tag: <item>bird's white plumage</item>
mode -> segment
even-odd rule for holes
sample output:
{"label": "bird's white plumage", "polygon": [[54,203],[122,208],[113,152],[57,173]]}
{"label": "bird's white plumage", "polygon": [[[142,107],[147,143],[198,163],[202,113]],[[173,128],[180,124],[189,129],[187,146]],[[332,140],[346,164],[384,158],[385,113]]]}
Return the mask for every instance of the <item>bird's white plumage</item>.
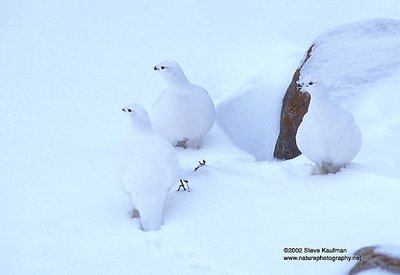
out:
{"label": "bird's white plumage", "polygon": [[167,80],[167,87],[161,94],[153,106],[152,112],[150,114],[154,130],[164,136],[172,145],[183,147],[198,148],[200,141],[211,129],[215,121],[215,106],[207,91],[201,87],[190,83],[181,68],[176,62],[167,60],[162,62],[153,68],[157,71]]}
{"label": "bird's white plumage", "polygon": [[298,129],[296,140],[298,146],[300,150],[305,156],[316,164],[317,168],[317,173],[336,173],[347,164],[352,161],[360,149],[362,141],[362,137],[359,128],[355,122],[353,117],[349,112],[345,111],[334,105],[326,98],[317,92],[311,93],[311,101],[308,110],[303,119]]}
{"label": "bird's white plumage", "polygon": [[173,147],[162,137],[153,131],[147,112],[139,104],[131,104],[122,109],[128,116],[130,123],[131,132],[128,138],[126,152],[122,181],[126,191],[129,194],[134,211],[138,211],[140,215],[141,225],[144,231],[161,229],[163,212],[167,201],[170,188],[179,180],[179,164]]}

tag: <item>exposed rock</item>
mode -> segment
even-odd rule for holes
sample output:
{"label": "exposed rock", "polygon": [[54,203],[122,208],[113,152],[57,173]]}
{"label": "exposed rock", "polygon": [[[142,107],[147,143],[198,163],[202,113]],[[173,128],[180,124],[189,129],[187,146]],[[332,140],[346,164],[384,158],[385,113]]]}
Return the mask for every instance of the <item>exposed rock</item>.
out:
{"label": "exposed rock", "polygon": [[353,254],[362,258],[350,271],[348,275],[354,275],[367,270],[372,269],[378,269],[395,274],[400,274],[400,258],[396,258],[388,253],[382,253],[381,251],[377,251],[381,248],[377,246],[373,246],[369,247],[365,247],[360,249]]}
{"label": "exposed rock", "polygon": [[275,146],[274,157],[280,159],[285,159],[285,160],[294,158],[301,154],[301,153],[297,146],[295,137],[299,126],[302,121],[303,117],[307,112],[310,101],[310,94],[300,92],[301,87],[299,87],[298,82],[300,76],[300,72],[304,65],[311,56],[311,53],[314,46],[313,44],[308,50],[306,55],[299,68],[295,72],[291,82],[284,96],[280,120],[280,132]]}

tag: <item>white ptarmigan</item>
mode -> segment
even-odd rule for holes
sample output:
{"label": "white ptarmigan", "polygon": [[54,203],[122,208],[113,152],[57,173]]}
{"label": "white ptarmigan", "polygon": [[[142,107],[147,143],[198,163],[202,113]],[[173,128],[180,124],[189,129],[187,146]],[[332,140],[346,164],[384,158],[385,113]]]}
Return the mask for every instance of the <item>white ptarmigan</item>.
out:
{"label": "white ptarmigan", "polygon": [[132,217],[140,217],[141,225],[143,231],[157,230],[161,228],[163,218],[163,212],[167,202],[170,189],[179,179],[179,164],[173,147],[162,137],[153,131],[149,117],[147,113],[141,105],[137,104],[131,104],[122,109],[127,115],[131,124],[131,134],[127,143],[126,157],[123,171],[122,182],[127,193],[129,194],[133,208]]}
{"label": "white ptarmigan", "polygon": [[352,161],[357,154],[361,147],[362,139],[361,133],[359,128],[355,122],[354,117],[348,112],[332,104],[323,94],[317,93],[321,91],[316,91],[311,93],[311,101],[307,113],[304,115],[303,120],[298,129],[296,140],[299,149],[305,156],[316,164],[316,174],[321,174],[336,173],[347,164]]}
{"label": "white ptarmigan", "polygon": [[172,145],[187,148],[192,148],[197,149],[201,140],[210,130],[214,124],[216,115],[214,103],[204,88],[190,83],[181,68],[175,61],[168,60],[160,63],[154,67],[154,70],[159,72],[167,81],[167,87],[161,94],[153,106],[152,112],[150,114],[154,130],[166,138]]}

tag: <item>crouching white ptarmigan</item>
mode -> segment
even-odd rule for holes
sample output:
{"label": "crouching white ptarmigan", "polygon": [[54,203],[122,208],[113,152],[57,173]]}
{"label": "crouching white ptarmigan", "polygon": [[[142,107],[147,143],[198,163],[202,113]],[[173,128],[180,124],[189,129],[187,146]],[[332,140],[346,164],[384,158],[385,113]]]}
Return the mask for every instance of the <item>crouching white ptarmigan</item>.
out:
{"label": "crouching white ptarmigan", "polygon": [[126,159],[122,181],[126,191],[129,194],[133,208],[132,217],[140,217],[141,225],[143,231],[157,230],[161,228],[163,217],[163,212],[167,202],[170,189],[179,179],[179,164],[173,147],[162,137],[153,131],[148,114],[140,104],[131,104],[122,109],[127,115],[131,124],[131,134],[127,142]]}
{"label": "crouching white ptarmigan", "polygon": [[353,116],[348,112],[337,107],[333,104],[323,95],[316,91],[311,93],[311,101],[307,113],[304,115],[303,120],[298,129],[296,140],[299,149],[305,156],[316,164],[316,174],[321,174],[336,173],[347,164],[352,161],[360,149],[362,141],[361,131],[355,122]]}
{"label": "crouching white ptarmigan", "polygon": [[199,86],[190,83],[179,65],[174,61],[168,61],[162,62],[154,67],[154,70],[159,72],[167,81],[167,89],[164,90],[153,106],[152,112],[150,114],[154,130],[164,136],[172,145],[181,147],[198,149],[200,141],[211,129],[215,121],[215,105],[205,89]]}

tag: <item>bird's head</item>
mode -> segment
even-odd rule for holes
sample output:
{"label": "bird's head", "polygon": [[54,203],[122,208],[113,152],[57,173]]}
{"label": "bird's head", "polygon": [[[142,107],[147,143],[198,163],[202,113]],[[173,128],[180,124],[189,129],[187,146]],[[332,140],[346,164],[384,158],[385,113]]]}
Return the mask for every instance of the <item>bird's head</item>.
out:
{"label": "bird's head", "polygon": [[177,69],[178,68],[180,68],[179,64],[177,62],[170,60],[165,60],[154,66],[154,70],[157,71],[159,71],[161,73],[166,73],[171,72]]}
{"label": "bird's head", "polygon": [[152,129],[150,120],[148,114],[144,108],[139,104],[133,103],[134,104],[129,104],[123,107],[122,110],[128,117],[132,123],[135,129],[140,129],[144,130],[148,129]]}
{"label": "bird's head", "polygon": [[154,68],[153,69],[159,73],[170,83],[176,82],[180,82],[184,84],[188,81],[182,70],[177,62],[170,60],[165,60],[154,66]]}

